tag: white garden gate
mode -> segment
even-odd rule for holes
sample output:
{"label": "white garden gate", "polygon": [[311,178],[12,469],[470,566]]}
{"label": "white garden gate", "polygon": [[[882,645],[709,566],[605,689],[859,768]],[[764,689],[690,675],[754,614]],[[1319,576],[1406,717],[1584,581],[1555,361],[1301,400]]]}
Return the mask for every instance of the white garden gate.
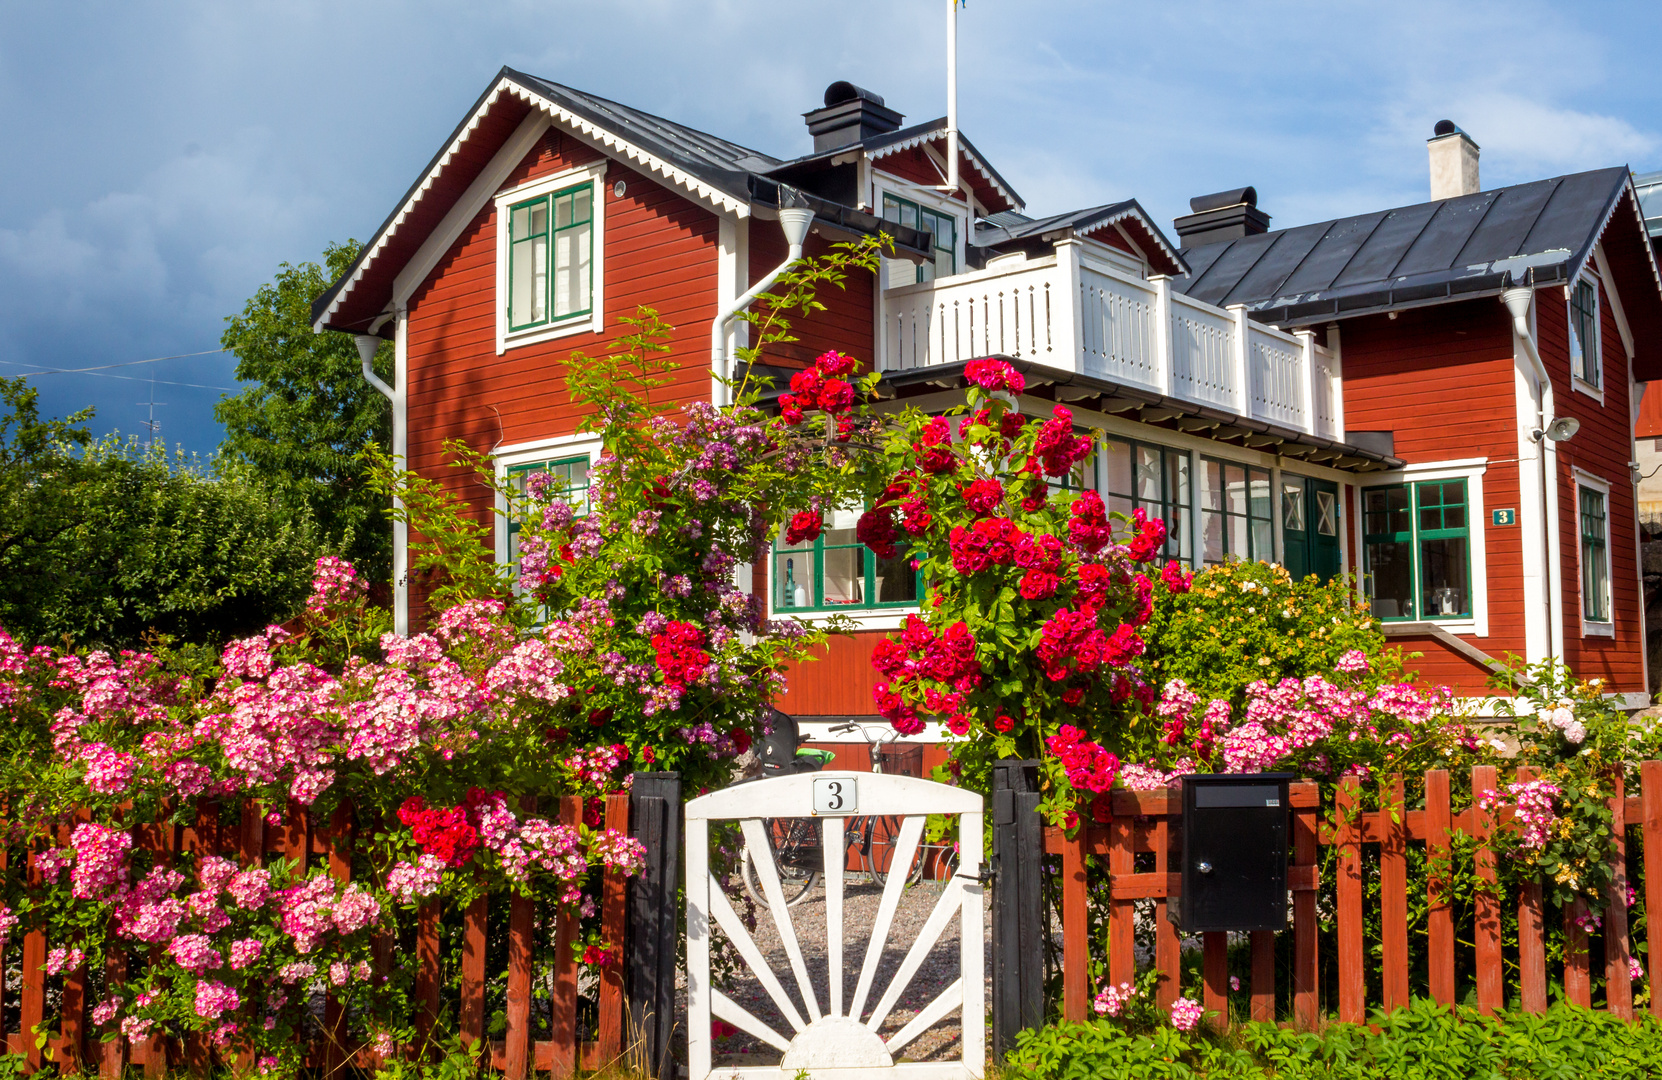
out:
{"label": "white garden gate", "polygon": [[[978,880],[982,858],[983,801],[973,792],[906,776],[849,772],[818,772],[745,783],[703,796],[686,804],[688,1049],[691,1080],[761,1077],[790,1080],[803,1069],[812,1080],[898,1080],[983,1077],[985,1049],[983,888]],[[844,1002],[843,935],[845,825],[853,816],[893,816],[902,819],[890,866],[911,867],[929,814],[959,816],[959,863],[897,971],[871,1009],[866,1007],[908,874],[889,872],[851,1002]],[[782,890],[763,819],[823,818],[827,986],[814,987]],[[708,868],[710,822],[739,821],[807,1016],[803,1016],[734,910],[723,883]],[[879,1031],[956,912],[960,920],[960,977],[886,1039]],[[790,1026],[790,1033],[780,1033],[710,984],[711,925],[720,927]],[[781,1065],[712,1068],[711,1017],[718,1017],[783,1052]],[[895,1055],[955,1009],[961,1011],[961,1060],[895,1063]]]}

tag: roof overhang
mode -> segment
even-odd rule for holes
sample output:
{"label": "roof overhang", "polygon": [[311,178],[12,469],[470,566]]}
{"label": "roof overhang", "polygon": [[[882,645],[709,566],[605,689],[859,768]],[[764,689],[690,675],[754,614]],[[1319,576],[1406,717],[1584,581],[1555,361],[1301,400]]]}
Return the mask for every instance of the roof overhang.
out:
{"label": "roof overhang", "polygon": [[[1341,471],[1356,473],[1402,468],[1404,460],[1358,446],[1154,392],[1145,388],[1089,375],[1066,371],[1001,354],[995,357],[1024,373],[1028,393],[1047,390],[1059,401],[1105,413],[1147,410],[1162,419],[1148,422],[1155,427],[1194,418],[1217,422],[1215,430],[1235,432],[1235,437],[1265,452],[1298,458]],[[966,390],[969,384],[963,373],[968,360],[884,373],[876,388],[879,397],[899,401],[945,390]],[[756,365],[756,373],[771,376],[775,387],[763,394],[760,403],[769,407],[783,392],[792,370]]]}

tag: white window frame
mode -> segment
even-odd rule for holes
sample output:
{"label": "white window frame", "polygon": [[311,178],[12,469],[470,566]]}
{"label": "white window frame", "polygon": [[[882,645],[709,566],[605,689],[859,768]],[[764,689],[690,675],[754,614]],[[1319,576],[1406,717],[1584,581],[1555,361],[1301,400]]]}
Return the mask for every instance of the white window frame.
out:
{"label": "white window frame", "polygon": [[[1565,288],[1565,311],[1567,334],[1567,341],[1572,344],[1577,340],[1573,297],[1576,286],[1584,281],[1591,285],[1594,291],[1593,321],[1592,333],[1597,359],[1596,368],[1600,382],[1596,385],[1584,379],[1577,371],[1572,350],[1569,361],[1572,390],[1597,400],[1602,406],[1605,399],[1604,385],[1607,375],[1602,344],[1602,314],[1604,289],[1600,277],[1590,269],[1582,269],[1575,282]],[[1582,347],[1585,353],[1586,344],[1582,342]]]}
{"label": "white window frame", "polygon": [[[605,333],[604,298],[605,205],[607,201],[604,182],[609,162],[600,162],[544,177],[498,193],[494,199],[496,234],[495,299],[496,351],[500,356],[509,348],[539,343],[580,333]],[[586,182],[592,183],[591,210],[592,217],[591,248],[591,307],[588,313],[516,331],[510,331],[507,290],[510,241],[508,221],[509,208],[515,204]]]}
{"label": "white window frame", "polygon": [[[1611,497],[1611,484],[1603,478],[1573,465],[1571,471],[1575,489],[1575,503],[1578,611],[1583,637],[1615,637],[1614,590]],[[1584,573],[1581,532],[1580,489],[1584,487],[1602,495],[1604,501],[1606,534],[1604,540],[1605,578],[1605,606],[1609,616],[1607,621],[1590,621],[1586,616],[1587,605],[1584,587]]]}
{"label": "white window frame", "polygon": [[[884,193],[918,204],[938,213],[952,217],[955,222],[954,258],[958,268],[956,276],[967,272],[967,231],[970,227],[968,207],[963,203],[935,191],[874,170],[873,175],[873,214],[882,220]],[[888,264],[893,261],[910,261],[885,259],[883,270],[883,289],[907,286],[891,286],[888,281]]]}
{"label": "white window frame", "polygon": [[515,467],[547,461],[553,459],[587,456],[592,470],[600,454],[601,441],[598,435],[580,433],[499,447],[493,455],[493,467],[498,489],[494,502],[495,520],[493,534],[495,559],[500,564],[507,564],[509,536],[506,498],[503,493],[510,470]]}
{"label": "white window frame", "polygon": [[[1472,584],[1472,612],[1469,617],[1421,619],[1415,621],[1433,623],[1455,634],[1463,636],[1489,637],[1489,625],[1486,530],[1489,524],[1484,500],[1483,481],[1488,462],[1485,457],[1413,464],[1396,470],[1358,475],[1352,482],[1358,490],[1358,507],[1369,488],[1441,480],[1464,479],[1466,483],[1470,545],[1470,569]],[[1359,577],[1366,572],[1364,557],[1363,514],[1358,513],[1353,524],[1356,556],[1355,570]]]}

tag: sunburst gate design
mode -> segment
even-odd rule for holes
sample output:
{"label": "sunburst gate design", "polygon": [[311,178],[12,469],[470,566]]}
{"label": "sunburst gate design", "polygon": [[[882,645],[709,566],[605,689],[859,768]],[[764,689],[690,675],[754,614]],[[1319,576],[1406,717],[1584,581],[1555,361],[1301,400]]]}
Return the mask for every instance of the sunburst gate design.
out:
{"label": "sunburst gate design", "polygon": [[[882,1080],[886,1078],[981,1078],[984,1073],[985,1044],[983,887],[978,880],[982,856],[983,800],[973,792],[911,777],[853,772],[817,772],[747,783],[702,796],[686,804],[687,938],[689,1080],[792,1077],[802,1068],[817,1080]],[[844,1002],[843,881],[846,816],[816,815],[813,810],[815,782],[846,781],[858,795],[847,816],[882,815],[902,818],[891,866],[910,866],[918,851],[928,815],[959,815],[959,865],[886,988],[868,1012],[867,1005],[908,875],[889,873],[851,1002]],[[827,986],[816,989],[809,975],[766,834],[765,819],[817,817],[823,819]],[[735,911],[723,886],[709,870],[709,823],[738,820],[807,1015],[802,1014]],[[960,921],[960,976],[894,1034],[884,1039],[878,1032],[956,913]],[[781,1034],[715,988],[710,983],[710,938],[712,923],[726,935],[793,1031]],[[723,1019],[784,1053],[781,1065],[712,1069],[711,1017]],[[894,1057],[927,1029],[956,1010],[963,1016],[960,1061],[895,1063]]]}

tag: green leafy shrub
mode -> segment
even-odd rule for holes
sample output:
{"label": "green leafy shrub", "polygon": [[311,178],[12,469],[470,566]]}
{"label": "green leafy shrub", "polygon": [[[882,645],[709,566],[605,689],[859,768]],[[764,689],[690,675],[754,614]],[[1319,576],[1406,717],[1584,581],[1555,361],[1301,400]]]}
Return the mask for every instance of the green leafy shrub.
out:
{"label": "green leafy shrub", "polygon": [[1352,578],[1338,576],[1324,583],[1312,575],[1298,582],[1280,565],[1238,559],[1197,573],[1188,592],[1156,591],[1153,613],[1143,632],[1148,647],[1143,660],[1150,681],[1160,685],[1179,678],[1205,700],[1220,698],[1241,709],[1246,703],[1246,687],[1256,680],[1302,679],[1313,674],[1332,674],[1341,655],[1359,649],[1371,660],[1370,684],[1396,681],[1403,677],[1401,654],[1390,648]]}
{"label": "green leafy shrub", "polygon": [[1421,1000],[1404,1009],[1374,1015],[1371,1027],[1338,1023],[1327,1026],[1319,1035],[1261,1023],[1244,1024],[1229,1036],[1185,1034],[1167,1026],[1134,1031],[1108,1019],[1057,1025],[1022,1033],[1006,1067],[1009,1074],[1040,1080],[1163,1080],[1181,1078],[1213,1080],[1541,1080],[1565,1078],[1623,1080],[1655,1077],[1662,1054],[1662,1024],[1647,1016],[1630,1023],[1600,1012],[1560,1003],[1541,1015],[1507,1011],[1488,1018],[1467,1007],[1452,1008]]}

